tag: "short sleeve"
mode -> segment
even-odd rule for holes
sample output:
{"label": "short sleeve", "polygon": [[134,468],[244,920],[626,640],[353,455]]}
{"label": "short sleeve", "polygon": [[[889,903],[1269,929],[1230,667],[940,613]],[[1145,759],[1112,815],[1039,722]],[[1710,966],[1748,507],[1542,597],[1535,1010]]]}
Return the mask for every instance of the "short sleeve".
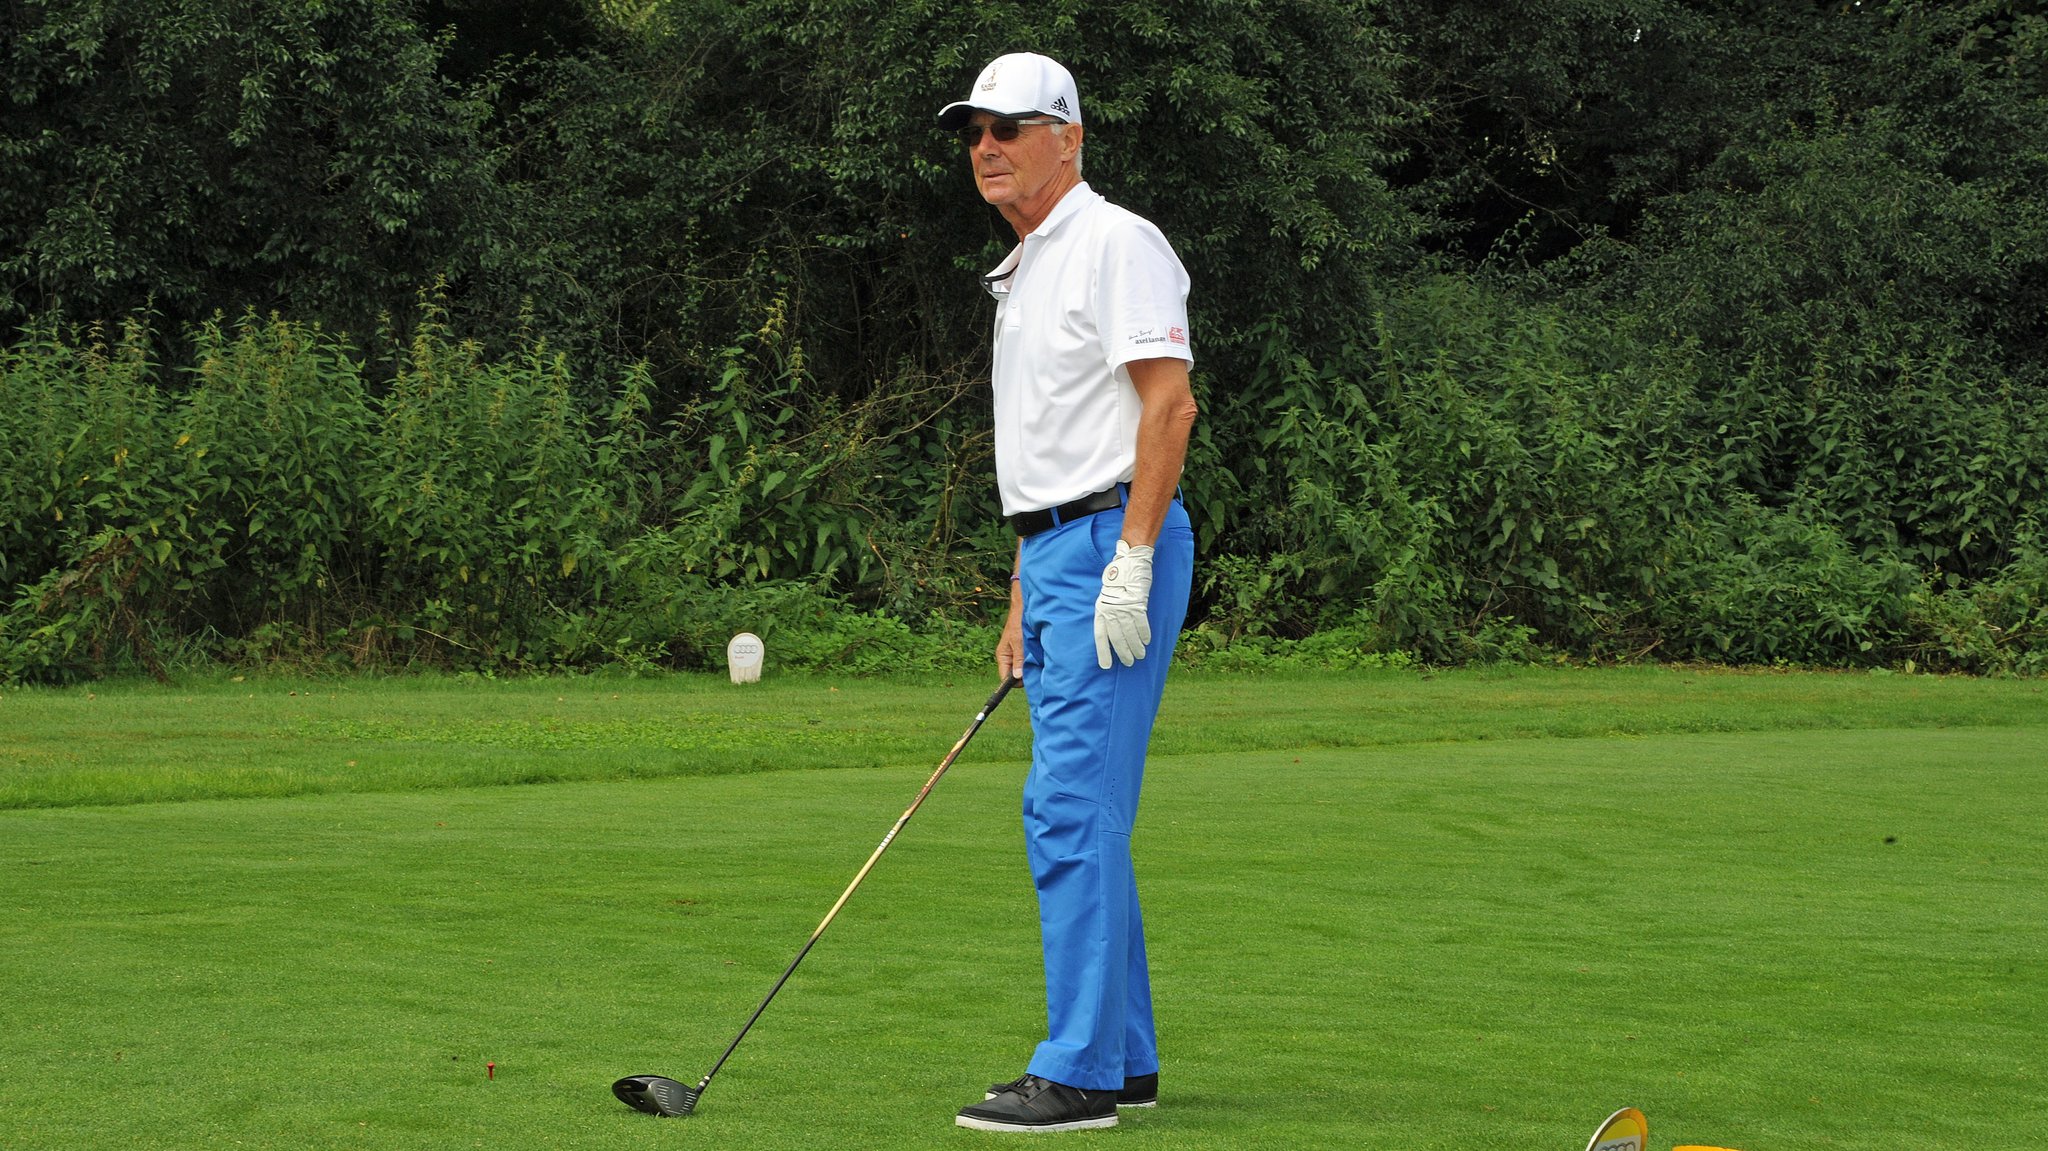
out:
{"label": "short sleeve", "polygon": [[1190,283],[1188,275],[1162,233],[1154,225],[1134,216],[1127,216],[1105,236],[1097,286],[1097,325],[1110,369],[1139,359],[1176,358],[1193,362],[1186,304]]}

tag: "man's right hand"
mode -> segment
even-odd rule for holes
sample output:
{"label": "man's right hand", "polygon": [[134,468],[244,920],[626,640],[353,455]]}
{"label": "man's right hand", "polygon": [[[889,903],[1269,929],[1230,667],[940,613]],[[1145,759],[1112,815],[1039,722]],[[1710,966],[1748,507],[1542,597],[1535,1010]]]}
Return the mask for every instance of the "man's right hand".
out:
{"label": "man's right hand", "polygon": [[995,657],[1000,676],[1021,678],[1024,664],[1020,593],[1013,590],[1013,600],[995,651]]}

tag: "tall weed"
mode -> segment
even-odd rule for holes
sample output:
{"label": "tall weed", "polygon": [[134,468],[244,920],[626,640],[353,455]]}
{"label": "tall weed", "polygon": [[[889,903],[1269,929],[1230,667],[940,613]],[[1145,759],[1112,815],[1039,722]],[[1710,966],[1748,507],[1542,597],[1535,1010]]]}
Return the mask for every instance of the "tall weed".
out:
{"label": "tall weed", "polygon": [[5,353],[0,396],[0,503],[9,515],[0,560],[11,598],[0,620],[0,671],[11,677],[65,677],[98,669],[138,667],[161,671],[154,649],[167,617],[182,614],[182,595],[220,564],[217,542],[204,516],[203,450],[175,435],[166,400],[155,384],[146,326],[137,318],[112,339],[98,326],[76,336],[45,326]]}
{"label": "tall weed", "polygon": [[362,375],[349,347],[318,330],[273,317],[264,321],[251,314],[227,330],[217,318],[200,327],[188,385],[172,409],[181,429],[178,440],[201,468],[196,507],[205,510],[193,543],[203,538],[212,551],[208,580],[192,589],[192,602],[222,634],[241,635],[260,625],[294,625],[317,632],[326,624],[346,625],[350,609],[365,602],[368,556],[360,534],[364,452],[373,416]]}

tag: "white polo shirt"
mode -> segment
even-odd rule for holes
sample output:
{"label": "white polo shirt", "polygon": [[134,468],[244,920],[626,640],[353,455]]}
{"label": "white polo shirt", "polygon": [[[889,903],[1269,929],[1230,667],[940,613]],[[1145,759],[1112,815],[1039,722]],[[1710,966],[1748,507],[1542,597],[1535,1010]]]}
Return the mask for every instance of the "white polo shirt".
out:
{"label": "white polo shirt", "polygon": [[1082,182],[1063,196],[1043,222],[984,281],[999,303],[994,340],[993,398],[997,476],[1004,514],[1050,508],[1131,479],[1134,473],[1138,424],[1142,408],[1125,366],[1133,360],[1171,357],[1191,362],[1186,304],[1190,278],[1162,234],[1150,222],[1108,202]]}

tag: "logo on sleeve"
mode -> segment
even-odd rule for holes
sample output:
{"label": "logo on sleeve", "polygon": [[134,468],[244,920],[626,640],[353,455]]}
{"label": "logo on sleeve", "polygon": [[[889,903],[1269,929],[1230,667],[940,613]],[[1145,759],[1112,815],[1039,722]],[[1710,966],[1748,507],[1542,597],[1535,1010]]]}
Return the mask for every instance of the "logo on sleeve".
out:
{"label": "logo on sleeve", "polygon": [[1171,343],[1184,346],[1188,343],[1185,328],[1175,326],[1168,329],[1168,338]]}

